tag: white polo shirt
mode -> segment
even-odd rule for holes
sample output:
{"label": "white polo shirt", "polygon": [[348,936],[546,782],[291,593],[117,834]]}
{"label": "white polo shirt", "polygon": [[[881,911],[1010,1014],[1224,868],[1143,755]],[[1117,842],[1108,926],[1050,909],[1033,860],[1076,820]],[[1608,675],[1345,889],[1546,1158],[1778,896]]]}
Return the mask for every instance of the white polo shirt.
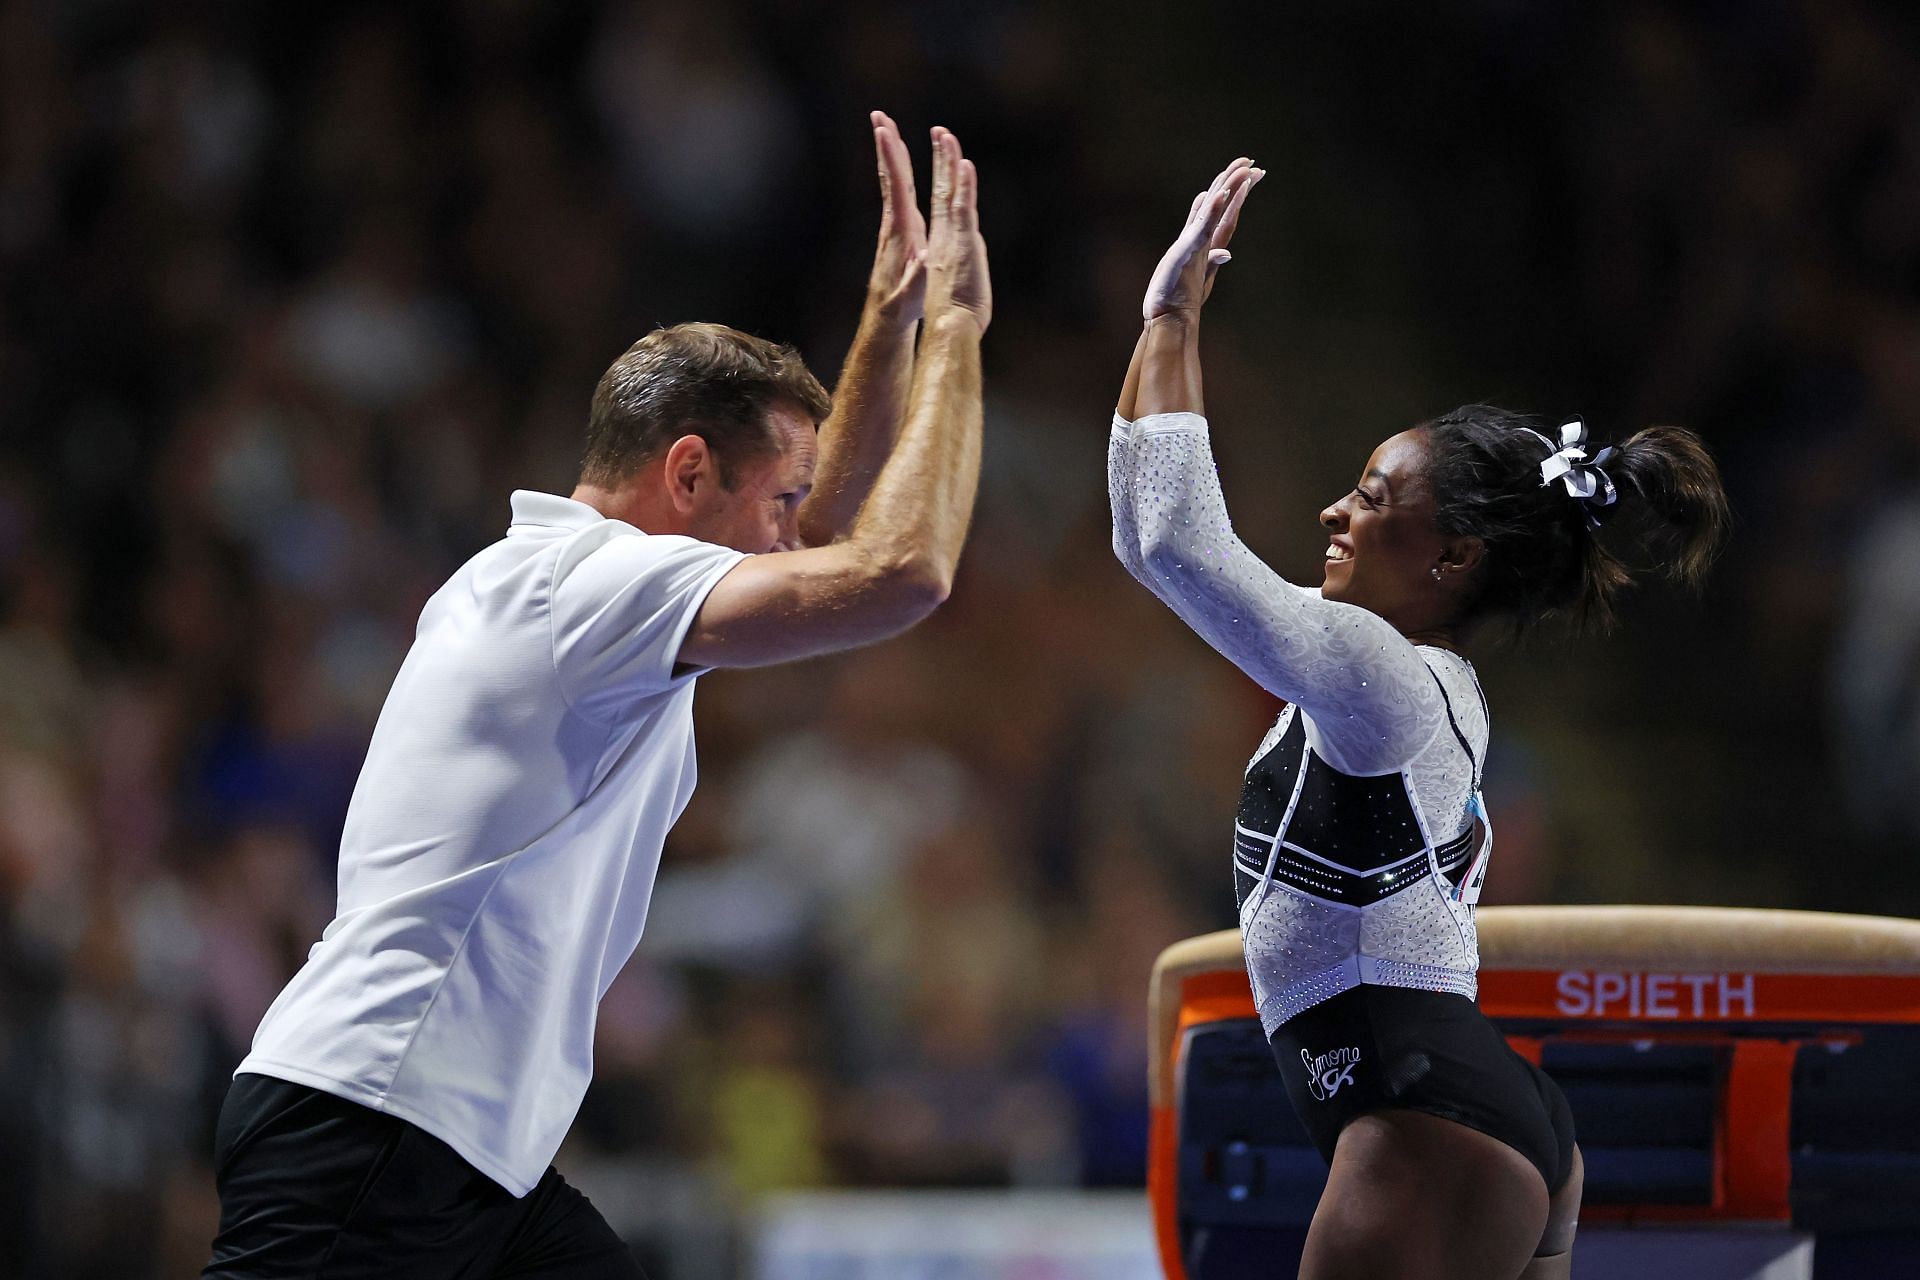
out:
{"label": "white polo shirt", "polygon": [[697,670],[674,671],[679,647],[706,594],[743,554],[686,537],[650,535],[567,498],[515,491],[509,534],[471,559],[425,605],[414,642],[383,708],[347,814],[339,859],[337,916],[263,1021],[238,1072],[256,1072],[313,1087],[402,1118],[430,1132],[516,1195],[525,1195],[543,1174],[574,1118],[589,1081],[597,1004],[640,939],[664,838],[696,786],[692,701]]}

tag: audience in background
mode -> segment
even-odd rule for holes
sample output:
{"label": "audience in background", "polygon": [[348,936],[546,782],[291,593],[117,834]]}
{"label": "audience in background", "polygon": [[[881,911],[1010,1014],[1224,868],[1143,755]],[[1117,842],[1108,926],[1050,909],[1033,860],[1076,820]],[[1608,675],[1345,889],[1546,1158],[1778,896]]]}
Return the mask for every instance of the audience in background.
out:
{"label": "audience in background", "polygon": [[1501,728],[1488,789],[1502,835],[1487,899],[1666,900],[1920,911],[1920,597],[1920,25],[1889,7],[1801,0],[1710,18],[1655,5],[1329,10],[1311,24],[1266,11],[1173,18],[1137,0],[1099,7],[671,2],[283,7],[0,1],[0,1152],[0,1237],[25,1278],[191,1275],[212,1235],[209,1135],[220,1088],[263,1010],[330,916],[334,844],[370,728],[427,594],[505,526],[513,487],[568,491],[597,374],[650,325],[714,318],[796,343],[829,376],[851,332],[875,215],[863,111],[956,127],[978,159],[1002,305],[989,351],[989,444],[982,510],[954,598],[930,624],[884,647],[798,668],[722,675],[701,686],[702,791],[670,842],[646,941],[603,1005],[596,1081],[562,1164],[645,1191],[597,1198],[668,1280],[763,1191],[831,1185],[1139,1185],[1144,1168],[1145,977],[1163,944],[1232,921],[1226,840],[1234,775],[1276,710],[1127,583],[1108,553],[1100,458],[1135,288],[1177,193],[1249,150],[1281,185],[1242,235],[1208,361],[1226,481],[1246,538],[1298,581],[1318,582],[1314,517],[1381,437],[1466,399],[1586,416],[1602,440],[1657,419],[1698,428],[1723,457],[1743,527],[1705,606],[1649,597],[1619,643],[1487,653],[1480,663]]}

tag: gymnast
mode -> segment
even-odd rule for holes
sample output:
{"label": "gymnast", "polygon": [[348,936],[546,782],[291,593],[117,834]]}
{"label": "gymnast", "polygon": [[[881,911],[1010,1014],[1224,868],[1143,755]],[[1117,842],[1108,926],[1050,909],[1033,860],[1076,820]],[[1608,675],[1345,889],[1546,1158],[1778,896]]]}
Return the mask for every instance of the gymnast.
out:
{"label": "gymnast", "polygon": [[1154,271],[1143,302],[1144,325],[1117,405],[1107,456],[1115,553],[1130,572],[1222,654],[1287,705],[1249,763],[1235,824],[1233,864],[1245,958],[1257,1007],[1295,1108],[1331,1171],[1306,1239],[1300,1275],[1312,1279],[1568,1277],[1583,1169],[1566,1100],[1547,1075],[1515,1053],[1477,1008],[1475,910],[1493,842],[1480,786],[1489,734],[1488,707],[1462,644],[1488,621],[1604,628],[1630,575],[1615,542],[1631,532],[1665,575],[1697,586],[1724,537],[1729,514],[1714,462],[1693,433],[1655,426],[1589,456],[1584,424],[1546,425],[1508,410],[1472,404],[1393,436],[1373,450],[1353,490],[1318,514],[1329,541],[1319,589],[1290,584],[1258,559],[1232,534],[1209,444],[1198,345],[1199,319],[1248,194],[1265,173],[1240,158],[1195,199],[1182,232]]}

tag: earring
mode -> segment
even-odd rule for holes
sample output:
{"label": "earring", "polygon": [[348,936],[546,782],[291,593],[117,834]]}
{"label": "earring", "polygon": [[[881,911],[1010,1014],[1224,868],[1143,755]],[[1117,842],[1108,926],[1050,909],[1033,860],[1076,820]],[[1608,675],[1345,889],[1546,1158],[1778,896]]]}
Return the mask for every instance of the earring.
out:
{"label": "earring", "polygon": [[1433,567],[1431,571],[1434,578],[1438,582],[1441,578],[1441,570],[1437,567]]}

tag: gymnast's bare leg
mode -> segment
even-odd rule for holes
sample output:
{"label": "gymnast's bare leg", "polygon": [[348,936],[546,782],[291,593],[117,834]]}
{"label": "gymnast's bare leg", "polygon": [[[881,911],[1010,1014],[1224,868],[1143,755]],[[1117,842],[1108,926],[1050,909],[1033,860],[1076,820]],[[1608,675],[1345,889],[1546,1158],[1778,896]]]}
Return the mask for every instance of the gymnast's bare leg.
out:
{"label": "gymnast's bare leg", "polygon": [[1535,1255],[1521,1275],[1521,1280],[1567,1280],[1571,1275],[1572,1251],[1583,1190],[1584,1162],[1578,1145],[1574,1149],[1572,1170],[1565,1184],[1551,1198],[1547,1226]]}
{"label": "gymnast's bare leg", "polygon": [[1549,1195],[1538,1170],[1514,1148],[1486,1134],[1428,1114],[1394,1109],[1359,1117],[1341,1131],[1326,1187],[1310,1228],[1299,1274],[1302,1280],[1480,1280],[1522,1275],[1543,1239],[1549,1219]]}

